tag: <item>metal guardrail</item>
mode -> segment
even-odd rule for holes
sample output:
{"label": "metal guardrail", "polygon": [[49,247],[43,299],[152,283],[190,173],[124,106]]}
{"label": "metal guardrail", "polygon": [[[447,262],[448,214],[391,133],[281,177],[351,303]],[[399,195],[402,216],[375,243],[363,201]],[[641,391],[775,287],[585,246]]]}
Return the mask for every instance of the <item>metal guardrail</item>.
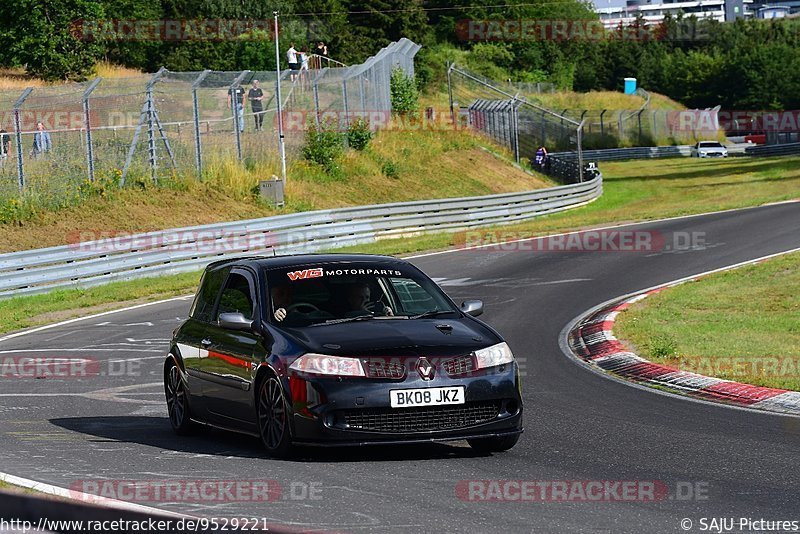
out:
{"label": "metal guardrail", "polygon": [[800,143],[786,143],[788,144],[770,145],[759,145],[746,148],[744,153],[748,156],[760,157],[800,154]]}
{"label": "metal guardrail", "polygon": [[247,254],[282,254],[305,253],[433,232],[450,231],[483,226],[507,224],[568,209],[597,198],[602,194],[602,175],[587,182],[532,191],[464,198],[444,199],[376,205],[283,215],[259,219],[198,226],[102,239],[55,247],[0,254],[0,298],[46,292],[58,288],[84,287],[115,281],[199,270],[212,261]]}
{"label": "metal guardrail", "polygon": [[[671,157],[686,157],[690,156],[691,145],[682,145],[678,146],[640,147],[590,150],[584,150],[584,161],[609,161],[635,159],[664,158]],[[551,157],[555,157],[563,159],[574,159],[575,155],[571,152],[560,152],[551,154]]]}
{"label": "metal guardrail", "polygon": [[[692,145],[679,145],[675,146],[639,147],[590,150],[583,150],[584,161],[616,161],[623,160],[680,157],[690,157]],[[761,155],[749,153],[753,148],[740,144],[738,145],[727,145],[729,156],[750,155]],[[576,157],[574,152],[551,153],[551,157],[572,160]],[[800,152],[800,148],[794,148],[795,152],[784,152],[787,153],[795,153]],[[758,147],[759,149],[768,147]]]}

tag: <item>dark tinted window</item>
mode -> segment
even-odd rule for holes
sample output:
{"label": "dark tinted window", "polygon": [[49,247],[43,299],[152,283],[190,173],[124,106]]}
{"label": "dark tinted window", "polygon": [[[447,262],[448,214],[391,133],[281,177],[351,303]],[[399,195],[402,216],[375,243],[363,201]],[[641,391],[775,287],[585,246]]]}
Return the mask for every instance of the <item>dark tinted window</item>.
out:
{"label": "dark tinted window", "polygon": [[248,279],[243,275],[236,273],[232,273],[228,278],[220,299],[217,316],[222,313],[233,313],[238,312],[243,314],[246,319],[253,320],[253,302],[251,296],[251,288]]}
{"label": "dark tinted window", "polygon": [[197,320],[207,322],[211,322],[213,318],[213,309],[216,299],[219,294],[221,287],[230,269],[228,267],[210,271],[206,271],[203,276],[201,281],[200,286],[190,313],[191,317]]}
{"label": "dark tinted window", "polygon": [[[457,312],[438,286],[431,280],[412,268],[401,264],[389,264],[385,265],[354,262],[303,266],[270,270],[267,274],[270,291],[270,310],[274,322],[290,327],[307,326],[357,317],[368,316],[390,320],[397,319],[432,311]],[[285,318],[279,319],[277,313],[280,309]]]}

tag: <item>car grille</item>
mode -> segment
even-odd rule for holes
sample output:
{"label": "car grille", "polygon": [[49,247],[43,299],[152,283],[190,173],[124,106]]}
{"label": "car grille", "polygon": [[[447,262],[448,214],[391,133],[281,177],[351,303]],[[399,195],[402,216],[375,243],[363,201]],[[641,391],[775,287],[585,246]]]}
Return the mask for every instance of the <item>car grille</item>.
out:
{"label": "car grille", "polygon": [[470,354],[465,356],[461,356],[447,360],[443,363],[443,367],[448,375],[452,376],[466,374],[475,370],[475,363],[474,359]]}
{"label": "car grille", "polygon": [[405,371],[403,363],[383,360],[368,360],[366,363],[366,373],[369,378],[379,378],[400,379],[405,376]]}
{"label": "car grille", "polygon": [[450,430],[469,427],[490,421],[498,416],[500,409],[500,402],[485,402],[453,406],[443,406],[395,409],[388,408],[352,410],[344,411],[342,417],[346,429],[376,432],[393,433],[400,433]]}

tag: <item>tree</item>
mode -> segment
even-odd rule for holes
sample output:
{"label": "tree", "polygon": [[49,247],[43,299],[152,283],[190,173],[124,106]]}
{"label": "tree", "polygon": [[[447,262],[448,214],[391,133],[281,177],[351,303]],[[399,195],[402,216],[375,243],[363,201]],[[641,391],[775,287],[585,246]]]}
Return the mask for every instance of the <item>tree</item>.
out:
{"label": "tree", "polygon": [[70,79],[78,80],[85,79],[92,71],[95,63],[102,55],[104,48],[102,44],[85,38],[81,35],[80,21],[100,20],[105,16],[101,2],[94,0],[16,0],[0,3],[0,19],[5,21],[4,29],[0,29],[0,47],[3,51],[2,62],[7,65],[25,66],[27,73],[49,80]]}
{"label": "tree", "polygon": [[404,37],[421,44],[428,43],[431,35],[426,13],[422,8],[422,0],[345,0],[343,4],[349,13],[348,19],[352,32],[350,47],[359,54],[353,59],[362,60],[375,53],[381,48]]}

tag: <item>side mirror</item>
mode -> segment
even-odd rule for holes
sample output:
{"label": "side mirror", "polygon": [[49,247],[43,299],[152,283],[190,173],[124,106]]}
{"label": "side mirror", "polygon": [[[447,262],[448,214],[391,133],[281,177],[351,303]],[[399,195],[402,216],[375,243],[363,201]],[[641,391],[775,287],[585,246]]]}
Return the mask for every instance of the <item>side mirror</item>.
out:
{"label": "side mirror", "polygon": [[234,312],[230,313],[223,313],[219,315],[219,326],[224,329],[240,331],[252,331],[253,325],[253,321],[246,319],[242,313],[238,312]]}
{"label": "side mirror", "polygon": [[484,310],[484,306],[482,300],[467,300],[461,303],[461,311],[466,314],[471,316],[476,317],[482,314]]}

